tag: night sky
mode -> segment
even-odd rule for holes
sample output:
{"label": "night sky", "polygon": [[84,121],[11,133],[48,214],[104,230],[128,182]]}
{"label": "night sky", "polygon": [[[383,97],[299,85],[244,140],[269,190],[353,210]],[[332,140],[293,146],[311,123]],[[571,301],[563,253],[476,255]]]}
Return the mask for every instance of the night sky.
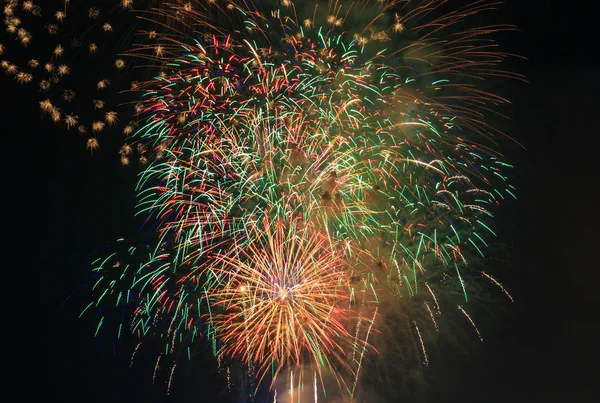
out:
{"label": "night sky", "polygon": [[[511,261],[500,278],[514,296],[516,301],[489,314],[496,318],[483,326],[485,343],[472,339],[467,353],[448,351],[440,355],[427,374],[427,392],[414,402],[594,402],[599,398],[593,388],[597,383],[598,306],[597,275],[600,232],[598,163],[598,99],[600,88],[593,38],[598,36],[590,1],[510,1],[502,8],[503,20],[518,25],[522,32],[507,37],[502,49],[528,57],[528,61],[513,61],[513,69],[526,75],[529,83],[510,83],[501,91],[513,101],[513,106],[504,110],[512,118],[501,127],[526,146],[527,150],[512,149],[510,157],[517,167],[518,203],[504,208],[506,241],[513,250]],[[121,168],[118,159],[118,140],[103,143],[100,150],[91,157],[85,150],[85,139],[51,125],[49,118],[40,119],[37,95],[30,97],[11,79],[1,79],[1,132],[5,138],[4,213],[3,306],[5,315],[3,352],[9,357],[3,371],[10,374],[4,390],[11,398],[5,401],[28,401],[29,396],[53,402],[211,402],[218,387],[211,369],[195,363],[175,379],[173,396],[167,398],[163,381],[152,386],[152,361],[129,367],[130,349],[126,348],[113,355],[111,346],[94,339],[95,322],[76,319],[81,305],[61,303],[89,279],[86,256],[97,248],[125,234],[134,234],[138,222],[131,219],[134,211],[134,170]]]}

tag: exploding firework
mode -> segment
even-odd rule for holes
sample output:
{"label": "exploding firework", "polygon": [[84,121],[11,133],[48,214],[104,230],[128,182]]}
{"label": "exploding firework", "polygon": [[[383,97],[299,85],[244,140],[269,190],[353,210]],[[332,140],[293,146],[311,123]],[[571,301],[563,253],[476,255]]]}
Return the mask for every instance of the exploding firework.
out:
{"label": "exploding firework", "polygon": [[235,249],[236,256],[221,256],[221,268],[214,274],[219,281],[212,296],[214,300],[223,305],[222,314],[218,315],[215,321],[222,333],[223,353],[233,357],[240,356],[247,361],[256,362],[258,373],[264,373],[264,367],[275,363],[275,375],[286,365],[298,366],[302,364],[320,363],[327,368],[336,368],[347,363],[344,357],[349,346],[341,344],[350,341],[344,324],[349,317],[347,285],[341,281],[345,276],[346,263],[330,244],[330,240],[322,233],[305,228],[300,230],[294,225],[286,225],[280,221],[271,224],[266,218],[261,227],[249,229],[249,238],[258,243]]}
{"label": "exploding firework", "polygon": [[[331,378],[348,397],[355,397],[365,358],[375,360],[382,339],[416,340],[421,362],[428,364],[424,328],[440,329],[445,312],[462,314],[480,339],[480,332],[467,310],[469,281],[480,277],[510,296],[499,281],[476,266],[495,234],[494,211],[503,200],[516,197],[509,179],[512,166],[502,160],[496,138],[501,134],[486,120],[492,108],[508,101],[476,85],[491,77],[520,77],[500,68],[507,55],[497,51],[491,35],[514,28],[505,25],[476,27],[467,24],[474,15],[493,9],[497,4],[483,0],[449,10],[447,0],[383,1],[208,1],[151,3],[137,11],[143,40],[131,43],[113,63],[119,73],[132,62],[153,78],[136,81],[122,95],[135,105],[122,129],[127,139],[120,152],[124,166],[134,158],[144,165],[137,188],[139,205],[158,241],[151,248],[130,246],[95,261],[94,301],[85,308],[113,305],[129,307],[131,315],[117,326],[117,336],[127,329],[142,341],[151,335],[166,343],[156,363],[156,370],[201,340],[209,342],[220,367],[238,359],[256,380],[274,385],[280,374],[313,384],[315,392]],[[118,124],[122,115],[110,110],[92,124],[86,147],[92,151],[99,148],[98,133]],[[78,114],[63,114],[51,99],[41,101],[41,109],[68,129],[79,125]],[[48,61],[40,87],[53,86],[70,73],[70,67]],[[23,45],[28,33],[19,33],[18,1],[7,1],[4,11],[9,29]],[[2,67],[24,85],[34,79],[15,65],[4,61]],[[95,88],[101,92],[111,85],[111,79],[100,79]],[[119,28],[106,22],[100,26],[105,33]],[[94,99],[94,109],[104,111],[104,100]],[[62,99],[69,103],[76,93],[64,91]],[[58,45],[51,57],[60,58],[65,50]],[[102,313],[97,331],[107,325]],[[96,10],[89,9],[89,17],[97,19]],[[9,50],[0,44],[0,56]]]}

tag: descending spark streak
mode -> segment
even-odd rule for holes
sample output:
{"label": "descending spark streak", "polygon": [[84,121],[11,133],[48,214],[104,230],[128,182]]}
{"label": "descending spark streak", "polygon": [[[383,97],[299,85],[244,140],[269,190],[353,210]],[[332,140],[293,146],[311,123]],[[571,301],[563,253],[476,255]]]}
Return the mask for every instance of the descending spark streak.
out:
{"label": "descending spark streak", "polygon": [[[358,382],[359,372],[361,368],[364,355],[367,349],[366,346],[363,346],[359,360],[357,369],[352,389],[351,396],[354,396],[355,390]],[[366,340],[368,340],[370,333],[376,317],[377,315],[378,308],[376,308],[372,319],[366,334],[365,339]]]}
{"label": "descending spark streak", "polygon": [[313,384],[314,392],[314,402],[317,403],[318,399],[317,382],[317,374],[318,373],[314,372]]}
{"label": "descending spark streak", "polygon": [[173,364],[173,366],[171,368],[169,377],[167,387],[167,394],[169,394],[171,389],[171,385],[173,378],[174,373],[176,368],[176,364]]}
{"label": "descending spark streak", "polygon": [[131,356],[130,363],[130,368],[133,364],[134,358],[141,344],[141,342],[139,342],[134,349],[134,350]]}
{"label": "descending spark streak", "polygon": [[470,316],[464,309],[461,305],[457,305],[458,308],[464,315],[468,320],[473,327],[477,334],[480,340],[483,341],[483,339],[476,325]]}
{"label": "descending spark streak", "polygon": [[420,344],[424,357],[424,359],[423,364],[427,366],[429,363],[428,355],[427,354],[424,343],[422,338],[421,333],[416,322],[413,322],[414,325],[419,339]]}
{"label": "descending spark streak", "polygon": [[482,275],[487,278],[494,284],[502,290],[507,296],[510,300],[512,302],[514,302],[514,300],[510,293],[506,290],[504,286],[486,272],[481,272]]}

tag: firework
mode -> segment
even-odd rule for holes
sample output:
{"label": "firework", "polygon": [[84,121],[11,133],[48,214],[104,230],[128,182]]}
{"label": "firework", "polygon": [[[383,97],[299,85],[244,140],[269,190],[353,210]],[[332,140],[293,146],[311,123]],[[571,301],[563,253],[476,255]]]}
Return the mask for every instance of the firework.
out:
{"label": "firework", "polygon": [[[208,340],[220,366],[239,359],[261,383],[268,378],[272,386],[284,369],[289,377],[306,372],[306,382],[324,386],[330,376],[349,397],[355,396],[365,358],[376,360],[378,345],[391,328],[401,340],[415,339],[421,362],[428,363],[424,328],[440,329],[445,311],[459,312],[471,325],[477,337],[483,338],[468,311],[470,281],[480,277],[512,297],[496,278],[475,268],[495,234],[493,218],[498,204],[516,196],[509,179],[512,166],[502,160],[496,137],[503,135],[486,121],[491,109],[508,101],[477,86],[477,82],[497,76],[520,78],[500,66],[508,56],[498,51],[490,36],[514,28],[503,25],[477,28],[467,23],[473,15],[493,9],[496,3],[481,1],[451,10],[446,0],[386,1],[315,1],[301,4],[289,1],[226,1],[151,3],[136,12],[143,22],[142,40],[125,49],[113,63],[119,73],[132,61],[155,75],[135,82],[125,93],[135,105],[123,130],[127,139],[119,153],[125,166],[135,157],[143,166],[137,188],[140,214],[144,214],[158,241],[150,248],[128,247],[93,263],[97,279],[92,290],[96,298],[87,308],[110,304],[129,306],[132,314],[117,326],[119,338],[125,326],[142,341],[151,334],[167,344],[156,363],[157,370],[183,350],[188,353],[197,340]],[[105,111],[103,99],[93,101],[103,118],[92,123],[87,149],[99,149],[97,134],[118,123],[128,112]],[[39,103],[42,110],[71,129],[79,124],[78,114],[63,112],[48,98]],[[70,73],[67,65],[48,61],[46,68],[51,82]],[[24,85],[33,79],[6,61],[2,67]],[[112,87],[110,78],[97,81],[96,92]],[[119,28],[104,21],[101,30],[107,33]],[[61,58],[64,48],[56,46],[52,57]],[[7,2],[8,15],[14,13],[16,2]],[[90,18],[98,18],[97,10],[90,9]],[[102,315],[97,330],[106,326]]]}
{"label": "firework", "polygon": [[305,228],[299,230],[296,225],[285,225],[281,220],[272,224],[265,218],[261,227],[249,229],[250,244],[235,249],[236,256],[220,256],[220,266],[214,277],[220,279],[211,297],[219,304],[223,304],[222,313],[216,317],[215,323],[222,333],[223,353],[235,357],[239,356],[247,362],[256,364],[258,373],[264,373],[264,366],[275,365],[275,375],[286,365],[317,364],[328,369],[346,364],[345,355],[349,347],[342,344],[351,340],[344,324],[350,317],[347,285],[343,282],[347,264],[341,256],[337,255],[328,238],[322,233]]}

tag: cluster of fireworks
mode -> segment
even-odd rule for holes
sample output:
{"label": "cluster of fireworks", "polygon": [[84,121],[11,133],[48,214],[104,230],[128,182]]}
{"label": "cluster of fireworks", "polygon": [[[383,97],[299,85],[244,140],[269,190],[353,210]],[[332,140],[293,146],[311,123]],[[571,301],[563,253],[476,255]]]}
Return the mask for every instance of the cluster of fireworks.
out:
{"label": "cluster of fireworks", "polygon": [[[110,306],[126,306],[132,310],[114,330],[116,338],[128,330],[142,340],[151,335],[165,342],[155,366],[175,368],[175,358],[183,351],[189,357],[195,343],[208,341],[220,367],[238,359],[256,381],[274,383],[285,372],[292,385],[306,381],[316,390],[333,380],[348,398],[356,398],[364,359],[377,360],[379,343],[417,341],[421,362],[428,363],[423,333],[440,329],[445,314],[456,312],[481,336],[467,310],[470,282],[481,278],[510,296],[495,278],[477,268],[494,233],[494,211],[502,201],[516,197],[509,179],[512,166],[502,161],[495,139],[500,134],[485,121],[490,110],[507,101],[478,87],[478,83],[497,76],[519,77],[500,68],[505,57],[490,38],[511,26],[472,27],[471,18],[497,5],[486,0],[448,9],[452,0],[357,0],[353,1],[229,0],[182,1],[136,3],[141,39],[119,55],[113,68],[121,72],[129,62],[153,72],[153,78],[135,81],[125,94],[135,102],[128,124],[121,124],[126,140],[120,152],[124,165],[135,159],[143,165],[137,187],[140,214],[145,214],[159,241],[148,248],[130,246],[94,261],[93,300],[83,312],[98,311],[98,331],[105,327]],[[85,127],[74,113],[65,113],[51,99],[39,103],[55,122],[78,130],[92,150],[99,148],[99,132],[120,124],[115,110]],[[5,1],[4,12],[7,30],[24,46],[32,40],[17,14],[40,11],[31,1]],[[59,82],[71,69],[58,61],[63,52],[57,47],[47,62],[28,63],[31,69],[45,63],[40,89],[62,88]],[[6,59],[1,62],[5,70],[23,84],[34,80],[32,75]],[[55,15],[58,24],[68,15],[68,0]],[[102,78],[96,88],[103,91],[112,81]],[[114,30],[107,21],[97,25],[106,33]],[[101,111],[106,101],[97,99],[92,107]],[[87,43],[87,52],[96,52],[96,43]],[[0,44],[0,57],[8,57],[8,50]],[[122,8],[131,9],[134,2],[122,1]]]}

